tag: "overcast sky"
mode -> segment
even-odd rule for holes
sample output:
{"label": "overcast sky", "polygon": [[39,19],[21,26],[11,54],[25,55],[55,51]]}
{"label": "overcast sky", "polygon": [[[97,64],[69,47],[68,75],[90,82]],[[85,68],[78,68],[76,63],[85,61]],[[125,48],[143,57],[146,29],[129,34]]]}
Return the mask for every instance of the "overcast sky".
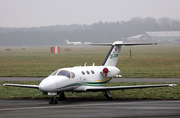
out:
{"label": "overcast sky", "polygon": [[180,20],[180,0],[0,0],[0,27],[34,27],[54,25],[67,25],[76,23],[77,24],[92,24],[100,21],[107,22],[114,22],[122,20],[127,21],[134,17],[143,17],[141,18],[150,17],[159,18],[163,17],[167,17]]}

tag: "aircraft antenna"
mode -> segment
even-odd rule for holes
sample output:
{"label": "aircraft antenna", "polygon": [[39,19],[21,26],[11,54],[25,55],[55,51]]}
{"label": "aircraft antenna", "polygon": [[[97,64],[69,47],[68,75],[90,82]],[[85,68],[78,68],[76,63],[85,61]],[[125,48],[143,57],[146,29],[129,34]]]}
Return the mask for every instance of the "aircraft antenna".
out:
{"label": "aircraft antenna", "polygon": [[84,66],[86,66],[87,62],[85,62]]}

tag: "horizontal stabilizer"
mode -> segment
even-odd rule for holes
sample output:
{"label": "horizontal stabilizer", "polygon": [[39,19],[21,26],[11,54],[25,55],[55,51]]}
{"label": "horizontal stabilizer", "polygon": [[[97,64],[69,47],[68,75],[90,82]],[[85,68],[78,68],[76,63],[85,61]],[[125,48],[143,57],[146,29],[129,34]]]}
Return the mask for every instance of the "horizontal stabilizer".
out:
{"label": "horizontal stabilizer", "polygon": [[111,46],[111,47],[107,55],[102,64],[102,66],[116,66],[119,56],[120,52],[122,46],[127,46],[142,45],[153,45],[158,43],[123,43],[123,41],[116,41],[113,43],[93,43],[90,45],[99,46]]}
{"label": "horizontal stabilizer", "polygon": [[6,83],[2,85],[7,86],[11,86],[18,87],[31,88],[35,88],[39,89],[39,86],[37,85],[30,85],[18,84],[10,84]]}
{"label": "horizontal stabilizer", "polygon": [[157,43],[125,43],[118,41],[114,43],[93,43],[90,45],[99,46],[111,46],[113,45],[118,46],[127,46],[140,45],[157,45]]}
{"label": "horizontal stabilizer", "polygon": [[98,91],[113,90],[117,90],[130,89],[145,88],[160,87],[165,87],[176,86],[176,84],[163,84],[161,85],[143,85],[129,86],[121,86],[107,87],[88,87],[87,86],[86,91]]}

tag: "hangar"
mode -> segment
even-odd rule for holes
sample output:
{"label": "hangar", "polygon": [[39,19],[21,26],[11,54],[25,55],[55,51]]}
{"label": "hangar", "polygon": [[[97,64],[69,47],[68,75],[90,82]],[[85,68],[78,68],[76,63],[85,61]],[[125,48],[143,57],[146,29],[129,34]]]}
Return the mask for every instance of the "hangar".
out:
{"label": "hangar", "polygon": [[134,42],[154,42],[169,43],[180,43],[180,31],[155,31],[157,32],[153,31],[155,32],[146,32],[142,34],[137,35],[130,37],[127,38],[127,41]]}

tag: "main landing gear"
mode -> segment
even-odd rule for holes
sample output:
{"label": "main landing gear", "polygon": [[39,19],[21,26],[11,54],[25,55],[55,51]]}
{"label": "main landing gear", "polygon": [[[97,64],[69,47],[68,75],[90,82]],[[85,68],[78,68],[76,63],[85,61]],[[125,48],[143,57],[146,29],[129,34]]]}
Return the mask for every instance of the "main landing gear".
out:
{"label": "main landing gear", "polygon": [[111,101],[112,99],[111,93],[107,90],[105,91],[104,92],[104,96],[105,96],[107,101]]}
{"label": "main landing gear", "polygon": [[68,99],[66,98],[64,92],[60,92],[59,95],[59,99],[57,100],[64,101]]}
{"label": "main landing gear", "polygon": [[65,96],[64,92],[60,92],[59,94],[59,98],[56,98],[56,95],[53,95],[49,103],[50,104],[58,104],[58,100],[63,101],[67,100],[67,98]]}

